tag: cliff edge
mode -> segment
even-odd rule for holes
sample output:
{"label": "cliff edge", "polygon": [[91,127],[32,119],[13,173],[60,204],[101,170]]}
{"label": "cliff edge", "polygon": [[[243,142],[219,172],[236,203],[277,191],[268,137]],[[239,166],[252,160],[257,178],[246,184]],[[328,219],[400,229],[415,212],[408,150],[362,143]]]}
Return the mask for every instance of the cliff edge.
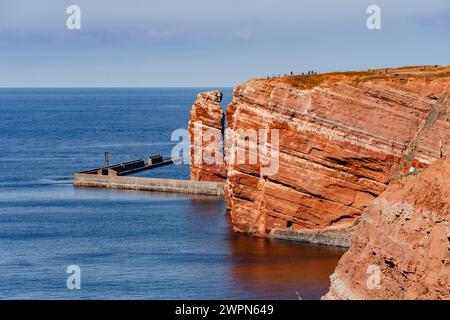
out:
{"label": "cliff edge", "polygon": [[[232,162],[227,165],[226,195],[234,230],[266,237],[273,230],[316,230],[339,229],[351,226],[369,204],[384,191],[389,182],[412,169],[419,170],[427,166],[442,155],[450,153],[450,124],[448,111],[447,90],[450,83],[450,67],[429,66],[316,75],[308,75],[269,79],[254,79],[234,88],[232,103],[227,108],[227,129],[232,131],[231,136],[248,129],[259,130],[278,130],[279,136],[277,147],[279,164],[277,172],[268,176],[262,172],[264,165]],[[226,149],[226,153],[236,153],[242,146]],[[245,146],[250,150],[257,150],[257,146]]]}
{"label": "cliff edge", "polygon": [[[226,111],[225,147],[225,165],[191,164],[192,179],[226,180],[225,191],[227,205],[235,231],[246,232],[259,236],[269,236],[287,231],[282,237],[305,231],[343,230],[353,225],[366,207],[385,190],[389,183],[410,171],[420,171],[445,154],[450,154],[450,121],[447,91],[450,83],[450,67],[420,66],[352,72],[340,72],[325,74],[303,75],[266,79],[253,79],[234,88],[233,99]],[[200,94],[191,112],[190,131],[199,120],[203,127],[223,131],[223,115],[220,105],[219,93]],[[240,154],[245,154],[244,161],[236,161]],[[193,142],[192,150],[200,148],[200,144]],[[261,161],[268,156],[271,162]],[[276,169],[267,172],[269,166]],[[247,161],[253,157],[258,160]]]}

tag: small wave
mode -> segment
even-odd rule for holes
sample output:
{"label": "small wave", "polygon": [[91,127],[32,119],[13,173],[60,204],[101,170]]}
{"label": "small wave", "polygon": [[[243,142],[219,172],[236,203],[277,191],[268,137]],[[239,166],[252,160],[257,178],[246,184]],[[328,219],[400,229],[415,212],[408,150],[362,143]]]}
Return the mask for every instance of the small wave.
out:
{"label": "small wave", "polygon": [[64,181],[72,179],[69,177],[57,177],[55,178],[51,178],[52,180],[57,181]]}
{"label": "small wave", "polygon": [[48,178],[43,178],[38,180],[39,183],[42,184],[50,184],[63,183],[67,183],[71,181],[72,179],[72,177],[46,177]]}

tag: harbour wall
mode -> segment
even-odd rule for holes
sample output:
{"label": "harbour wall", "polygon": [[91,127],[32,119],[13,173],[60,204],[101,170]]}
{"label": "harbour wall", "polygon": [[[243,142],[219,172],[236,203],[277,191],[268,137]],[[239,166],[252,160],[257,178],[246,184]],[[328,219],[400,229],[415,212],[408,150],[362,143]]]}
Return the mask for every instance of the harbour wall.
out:
{"label": "harbour wall", "polygon": [[161,192],[166,192],[192,194],[196,194],[216,196],[224,196],[224,184],[220,182],[192,181],[190,180],[165,179],[122,176],[112,176],[91,174],[77,173],[74,176],[73,186],[78,187],[91,187],[116,189],[135,190]]}

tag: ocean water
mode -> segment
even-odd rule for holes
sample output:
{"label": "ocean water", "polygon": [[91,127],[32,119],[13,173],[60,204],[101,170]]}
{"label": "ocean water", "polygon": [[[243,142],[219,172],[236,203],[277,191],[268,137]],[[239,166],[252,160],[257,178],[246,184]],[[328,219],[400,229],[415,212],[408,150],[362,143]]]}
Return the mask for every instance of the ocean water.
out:
{"label": "ocean water", "polygon": [[[171,134],[174,129],[187,127],[190,108],[198,93],[209,88],[190,88],[186,89],[0,89],[0,299],[298,299],[317,299],[328,290],[329,277],[342,254],[342,250],[280,241],[254,238],[232,232],[223,199],[214,197],[72,188],[72,173],[103,165],[103,151],[109,151],[112,163],[142,158],[150,154],[170,155],[173,144]],[[188,165],[177,166],[173,165],[139,174],[152,177],[189,178]],[[68,265],[78,265],[81,271],[81,290],[69,290],[66,285]],[[224,105],[231,100],[231,89],[224,88]]]}

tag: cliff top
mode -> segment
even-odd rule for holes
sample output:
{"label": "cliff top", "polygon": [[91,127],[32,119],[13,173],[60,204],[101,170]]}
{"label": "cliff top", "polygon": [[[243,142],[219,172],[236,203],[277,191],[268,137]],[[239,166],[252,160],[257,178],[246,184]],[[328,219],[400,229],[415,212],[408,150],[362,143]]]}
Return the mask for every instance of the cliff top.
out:
{"label": "cliff top", "polygon": [[357,71],[337,72],[309,75],[296,75],[277,78],[272,78],[266,81],[287,83],[299,89],[310,89],[323,84],[341,82],[359,82],[395,79],[399,81],[405,81],[408,79],[432,79],[450,76],[450,66],[404,66],[406,67],[378,69],[372,69],[365,71]]}

